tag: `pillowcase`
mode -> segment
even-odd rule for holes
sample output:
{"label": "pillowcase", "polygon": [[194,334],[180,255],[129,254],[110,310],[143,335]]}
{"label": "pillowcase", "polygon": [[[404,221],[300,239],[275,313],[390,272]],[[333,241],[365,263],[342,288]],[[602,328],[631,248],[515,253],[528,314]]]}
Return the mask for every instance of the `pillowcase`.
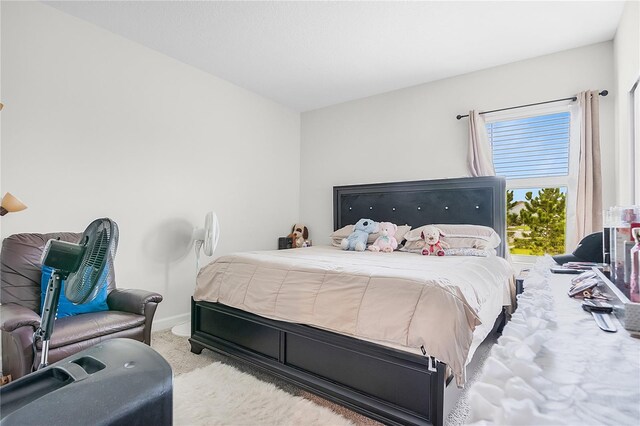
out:
{"label": "pillowcase", "polygon": [[[495,249],[486,249],[464,248],[451,248],[447,249],[444,249],[445,256],[465,256],[484,257],[495,256],[496,254]],[[412,253],[422,254],[422,248],[424,247],[419,247],[416,245],[408,247],[406,245],[399,250]]]}
{"label": "pillowcase", "polygon": [[398,228],[395,237],[399,245],[404,240],[406,235],[410,232],[411,228],[411,226],[407,225],[398,225]]}
{"label": "pillowcase", "polygon": [[446,256],[467,256],[484,257],[495,256],[496,254],[495,249],[484,249],[486,250],[471,248],[452,248],[444,250]]}
{"label": "pillowcase", "polygon": [[[473,248],[483,250],[490,249],[494,249],[500,245],[501,240],[497,233],[492,228],[478,225],[458,224],[435,224],[435,226],[441,229],[446,236],[440,239],[449,245],[449,248]],[[404,237],[408,240],[404,247],[410,250],[414,250],[423,246],[421,236],[424,226],[412,230]]]}
{"label": "pillowcase", "polygon": [[[106,300],[108,295],[107,279],[109,268],[105,268],[99,280],[99,285],[101,287],[96,296],[91,302],[78,305],[74,304],[65,297],[64,290],[65,279],[61,284],[61,293],[59,299],[59,303],[56,318],[61,318],[85,313],[105,311],[109,310]],[[53,268],[43,265],[41,279],[41,312],[43,311],[45,296],[49,281],[53,272]]]}
{"label": "pillowcase", "polygon": [[353,231],[354,226],[353,224],[347,225],[337,230],[330,234],[330,237],[332,241],[332,245],[337,247],[341,247],[341,242],[343,238],[347,238]]}
{"label": "pillowcase", "polygon": [[[353,231],[354,225],[346,225],[330,234],[333,246],[340,247],[342,239],[347,238]],[[411,230],[411,226],[405,225],[399,225],[395,235],[396,239],[399,245],[405,237],[407,233]],[[369,234],[367,244],[373,244],[380,234],[379,233]]]}

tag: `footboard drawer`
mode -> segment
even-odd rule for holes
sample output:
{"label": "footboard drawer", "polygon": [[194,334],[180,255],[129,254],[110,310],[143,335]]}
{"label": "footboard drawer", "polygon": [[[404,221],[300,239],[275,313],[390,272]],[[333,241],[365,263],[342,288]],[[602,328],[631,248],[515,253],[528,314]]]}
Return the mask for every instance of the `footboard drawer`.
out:
{"label": "footboard drawer", "polygon": [[356,389],[369,395],[410,410],[424,417],[429,418],[430,387],[432,378],[428,371],[424,371],[424,364],[421,369],[399,364],[386,359],[332,345],[328,345],[324,342],[291,333],[287,334],[285,358],[286,364],[320,376],[351,388]]}
{"label": "footboard drawer", "polygon": [[278,361],[280,348],[279,342],[280,336],[279,331],[271,327],[244,319],[227,312],[225,313],[219,311],[208,307],[206,303],[198,303],[195,307],[195,315],[196,327],[198,331],[234,344],[266,356]]}

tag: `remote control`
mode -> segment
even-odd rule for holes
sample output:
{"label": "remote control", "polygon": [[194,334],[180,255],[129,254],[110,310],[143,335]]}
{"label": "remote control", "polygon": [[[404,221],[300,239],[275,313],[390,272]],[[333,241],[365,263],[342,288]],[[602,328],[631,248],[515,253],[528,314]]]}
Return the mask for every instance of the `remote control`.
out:
{"label": "remote control", "polygon": [[605,314],[596,312],[591,312],[598,326],[603,330],[609,332],[615,332],[618,330],[613,323],[609,314]]}
{"label": "remote control", "polygon": [[597,274],[593,271],[586,271],[575,277],[571,280],[572,285],[576,285],[580,282],[590,278],[595,278]]}
{"label": "remote control", "polygon": [[604,302],[591,299],[585,299],[582,304],[582,308],[586,311],[590,312],[609,313],[613,312],[613,307],[611,304]]}

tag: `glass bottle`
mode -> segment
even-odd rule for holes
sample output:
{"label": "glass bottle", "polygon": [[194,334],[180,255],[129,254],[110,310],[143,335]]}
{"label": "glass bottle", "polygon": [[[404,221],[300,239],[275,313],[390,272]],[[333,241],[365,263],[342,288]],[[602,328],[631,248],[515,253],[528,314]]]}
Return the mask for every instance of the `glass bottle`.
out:
{"label": "glass bottle", "polygon": [[639,289],[640,281],[640,228],[633,228],[632,233],[635,243],[634,247],[631,250],[630,256],[631,264],[631,270],[629,294],[629,299],[633,302],[640,302],[640,287]]}
{"label": "glass bottle", "polygon": [[612,209],[604,210],[603,211],[603,263],[611,265],[611,256],[610,258],[611,248],[610,250],[611,245],[610,232],[613,225],[613,212]]}

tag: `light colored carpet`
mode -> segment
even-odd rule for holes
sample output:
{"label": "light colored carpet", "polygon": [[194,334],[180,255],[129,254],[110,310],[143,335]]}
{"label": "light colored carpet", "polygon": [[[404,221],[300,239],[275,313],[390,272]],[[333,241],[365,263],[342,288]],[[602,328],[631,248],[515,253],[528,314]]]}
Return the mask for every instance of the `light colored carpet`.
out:
{"label": "light colored carpet", "polygon": [[243,373],[232,367],[218,361],[205,367],[178,376],[174,382],[174,425],[183,425],[307,425],[316,426],[331,425],[340,426],[353,425],[353,423],[328,408],[320,406],[300,396],[294,396],[280,389],[273,384],[262,381],[247,373]]}
{"label": "light colored carpet", "polygon": [[[174,335],[169,330],[152,333],[152,347],[164,357],[172,367],[175,376],[174,387],[174,399],[177,403],[175,419],[175,425],[209,424],[213,425],[230,424],[271,424],[267,418],[245,417],[246,407],[265,408],[267,412],[274,411],[273,424],[320,425],[347,424],[342,422],[349,421],[356,425],[368,426],[381,425],[378,422],[308,392],[254,367],[206,349],[199,356],[191,353],[187,338]],[[451,412],[446,422],[448,426],[464,425],[469,413],[465,389],[458,403]],[[266,385],[270,389],[263,392],[274,394],[273,404],[279,405],[279,401],[286,399],[293,410],[280,409],[264,402],[253,402],[247,393],[262,387],[258,385]],[[306,407],[309,400],[318,414],[292,418],[298,407]],[[482,345],[478,350],[477,354],[481,365],[488,354],[489,346]],[[230,399],[227,395],[227,387],[240,382],[244,383]],[[189,391],[189,386],[184,383],[197,381],[197,392]],[[330,409],[330,415],[336,415],[334,423],[326,414]],[[476,377],[468,377],[467,389]],[[199,423],[198,416],[205,416],[206,422]],[[236,405],[246,399],[251,404]],[[254,381],[245,380],[245,375]],[[225,380],[219,378],[224,374]],[[322,406],[329,410],[321,410]]]}

